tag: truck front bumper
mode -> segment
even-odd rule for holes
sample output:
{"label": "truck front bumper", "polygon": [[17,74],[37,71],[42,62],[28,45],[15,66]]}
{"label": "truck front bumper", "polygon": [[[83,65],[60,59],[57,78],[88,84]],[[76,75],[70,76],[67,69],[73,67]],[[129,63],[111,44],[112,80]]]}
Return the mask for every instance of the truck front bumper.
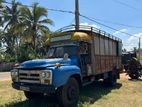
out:
{"label": "truck front bumper", "polygon": [[12,87],[15,89],[25,91],[33,92],[38,93],[42,93],[51,94],[55,93],[56,89],[54,86],[50,85],[34,84],[30,84],[22,83],[12,83]]}

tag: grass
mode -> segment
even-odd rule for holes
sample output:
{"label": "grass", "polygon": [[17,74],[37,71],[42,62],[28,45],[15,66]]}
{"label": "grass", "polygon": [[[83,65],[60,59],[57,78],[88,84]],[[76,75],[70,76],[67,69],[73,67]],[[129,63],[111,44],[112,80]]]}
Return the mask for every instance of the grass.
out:
{"label": "grass", "polygon": [[11,72],[9,71],[1,72],[0,70],[0,74],[5,74]]}
{"label": "grass", "polygon": [[[142,99],[142,82],[140,81],[121,80],[117,81],[119,82],[116,86],[111,88],[103,86],[102,82],[97,82],[87,86],[83,88],[82,92],[81,93],[80,98],[78,103],[78,107],[141,107]],[[39,101],[35,102],[35,101],[27,101],[22,91],[18,91],[14,89],[12,89],[11,85],[11,81],[0,81],[0,107],[55,107],[57,106],[54,101],[55,100],[46,101],[48,100]]]}

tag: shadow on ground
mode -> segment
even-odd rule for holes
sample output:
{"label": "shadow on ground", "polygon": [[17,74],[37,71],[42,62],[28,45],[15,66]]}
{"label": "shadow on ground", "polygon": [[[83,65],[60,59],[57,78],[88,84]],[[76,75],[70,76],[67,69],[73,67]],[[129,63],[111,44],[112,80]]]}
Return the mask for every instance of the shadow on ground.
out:
{"label": "shadow on ground", "polygon": [[138,79],[127,79],[130,81],[137,82],[138,81],[142,81],[142,79],[140,78]]}
{"label": "shadow on ground", "polygon": [[[79,103],[82,104],[84,104],[86,102],[90,104],[94,103],[96,101],[109,93],[113,90],[118,89],[123,85],[121,84],[115,84],[117,85],[113,87],[109,87],[103,86],[105,85],[101,82],[95,82],[95,83],[88,85],[82,89],[80,96]],[[6,107],[58,107],[57,102],[55,99],[56,98],[46,98],[43,100],[35,101],[31,101],[27,100],[19,102],[16,103],[16,102],[11,103],[6,105]],[[82,105],[78,105],[80,106]]]}
{"label": "shadow on ground", "polygon": [[6,105],[6,107],[58,107],[57,102],[54,98],[49,98],[51,99],[47,98],[43,98],[45,99],[34,101],[35,100],[31,101],[33,100],[29,101],[31,100],[27,100],[19,102],[13,102],[9,104]]}
{"label": "shadow on ground", "polygon": [[100,99],[104,96],[111,92],[113,90],[115,90],[121,88],[122,84],[118,83],[114,86],[112,87],[104,86],[103,82],[99,81],[101,82],[96,82],[85,87],[83,89],[81,92],[80,98],[80,102],[82,103],[86,102],[90,104],[92,104],[99,99]]}

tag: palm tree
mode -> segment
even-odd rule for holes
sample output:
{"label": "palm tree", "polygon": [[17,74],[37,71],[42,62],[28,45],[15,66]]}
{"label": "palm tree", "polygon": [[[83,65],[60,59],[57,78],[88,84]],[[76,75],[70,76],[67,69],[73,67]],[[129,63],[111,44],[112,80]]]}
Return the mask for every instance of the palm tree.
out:
{"label": "palm tree", "polygon": [[17,42],[16,42],[18,38],[17,39],[18,33],[15,33],[15,31],[17,31],[16,27],[19,23],[20,22],[19,15],[20,14],[19,5],[21,3],[14,1],[16,0],[12,0],[12,4],[13,5],[9,6],[6,5],[3,11],[4,23],[3,36],[2,36],[4,41],[7,46],[6,45],[7,49],[7,53],[12,54],[10,55],[15,55]]}
{"label": "palm tree", "polygon": [[2,46],[2,32],[0,28],[0,49]]}
{"label": "palm tree", "polygon": [[3,25],[2,21],[3,13],[4,6],[3,3],[4,0],[0,0],[0,28],[2,24]]}
{"label": "palm tree", "polygon": [[19,22],[19,12],[20,14],[19,5],[21,3],[14,1],[16,0],[12,0],[12,6],[6,6],[4,12],[4,17],[6,25],[4,29],[5,29],[9,28],[14,30],[16,24],[17,25]]}
{"label": "palm tree", "polygon": [[5,1],[4,0],[0,0],[0,9],[4,8],[3,7],[3,4],[1,4]]}
{"label": "palm tree", "polygon": [[25,7],[21,7],[21,18],[20,16],[21,20],[21,21],[18,27],[22,31],[23,35],[27,37],[27,38],[30,37],[33,42],[32,43],[33,50],[34,48],[35,50],[38,42],[38,39],[42,38],[40,37],[46,35],[48,31],[49,32],[50,31],[48,27],[47,26],[48,24],[51,25],[53,24],[52,20],[51,20],[48,18],[47,17],[48,12],[46,8],[39,6],[38,3],[34,3],[31,9],[30,8],[23,6]]}

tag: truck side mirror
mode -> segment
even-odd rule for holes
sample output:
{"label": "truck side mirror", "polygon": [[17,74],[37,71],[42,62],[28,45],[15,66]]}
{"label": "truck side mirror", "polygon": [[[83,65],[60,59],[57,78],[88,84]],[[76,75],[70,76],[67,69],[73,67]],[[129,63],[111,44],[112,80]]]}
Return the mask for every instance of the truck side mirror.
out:
{"label": "truck side mirror", "polygon": [[67,60],[69,56],[67,53],[65,53],[63,59],[63,60]]}

